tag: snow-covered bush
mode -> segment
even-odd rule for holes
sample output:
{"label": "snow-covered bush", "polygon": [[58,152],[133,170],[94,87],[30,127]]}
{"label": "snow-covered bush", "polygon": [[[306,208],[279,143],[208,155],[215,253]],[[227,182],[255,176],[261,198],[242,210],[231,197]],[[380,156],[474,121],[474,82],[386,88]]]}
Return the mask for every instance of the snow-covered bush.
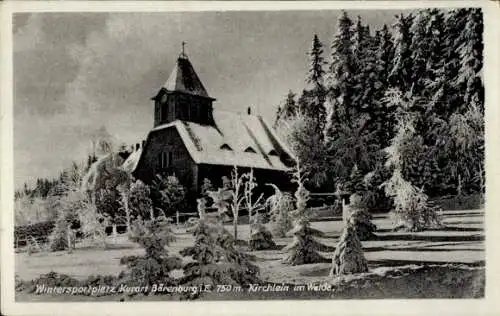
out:
{"label": "snow-covered bush", "polygon": [[173,284],[173,278],[169,275],[172,270],[182,268],[181,259],[175,256],[171,256],[165,247],[175,240],[169,222],[161,216],[153,220],[144,221],[140,219],[136,220],[132,225],[129,236],[130,240],[139,244],[145,251],[145,255],[141,256],[128,256],[121,258],[120,263],[127,266],[128,269],[121,274],[121,278],[123,282],[136,286],[150,286],[154,284],[162,283],[166,285]]}
{"label": "snow-covered bush", "polygon": [[138,180],[131,184],[130,188],[129,199],[129,206],[131,211],[135,216],[145,218],[154,219],[154,215],[152,203],[150,196],[150,188],[140,180]]}
{"label": "snow-covered bush", "polygon": [[54,228],[52,232],[49,236],[49,247],[50,251],[58,251],[67,249],[70,250],[74,247],[75,237],[71,229],[71,223],[77,219],[76,214],[64,211],[60,211],[54,225]]}
{"label": "snow-covered bush", "polygon": [[82,192],[76,191],[68,191],[65,195],[61,196],[57,208],[57,212],[58,212],[54,227],[49,237],[49,249],[52,251],[57,251],[67,249],[71,250],[74,246],[75,242],[75,235],[72,229],[82,226],[79,220],[79,214],[86,206],[88,201],[86,197]]}
{"label": "snow-covered bush", "polygon": [[397,168],[390,179],[384,184],[386,193],[394,198],[394,202],[395,208],[393,214],[396,228],[402,227],[409,231],[421,231],[431,227],[441,227],[441,219],[439,214],[440,208],[429,202],[427,196],[422,189],[417,188],[403,178],[400,171]]}
{"label": "snow-covered bush", "polygon": [[261,214],[257,214],[252,217],[252,222],[250,225],[250,235],[249,246],[251,250],[258,250],[275,249],[277,244],[273,241],[273,237],[270,231],[266,228],[262,222],[262,218]]}
{"label": "snow-covered bush", "polygon": [[155,207],[155,210],[161,210],[165,216],[170,216],[171,214],[175,214],[176,210],[182,209],[186,206],[185,203],[186,190],[180,183],[176,176],[170,176],[164,177],[160,175],[156,175],[155,179],[152,184],[151,189],[151,196],[152,202]]}
{"label": "snow-covered bush", "polygon": [[270,223],[271,231],[274,237],[280,238],[285,237],[287,232],[293,227],[293,222],[290,213],[293,209],[293,198],[290,194],[286,192],[282,192],[278,187],[272,184],[268,184],[274,187],[275,193],[266,200],[266,206],[268,207],[270,216]]}
{"label": "snow-covered bush", "polygon": [[345,227],[335,250],[332,261],[332,267],[330,272],[330,276],[336,276],[346,274],[351,274],[368,272],[367,262],[365,258],[361,243],[359,239],[355,228],[349,220]]}

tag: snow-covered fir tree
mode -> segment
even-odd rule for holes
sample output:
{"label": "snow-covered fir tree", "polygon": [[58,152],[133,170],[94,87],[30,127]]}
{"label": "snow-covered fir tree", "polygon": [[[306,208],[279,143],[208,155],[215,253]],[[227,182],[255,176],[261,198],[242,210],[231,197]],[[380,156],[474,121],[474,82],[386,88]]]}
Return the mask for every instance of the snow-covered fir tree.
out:
{"label": "snow-covered fir tree", "polygon": [[316,263],[325,261],[325,258],[319,254],[319,251],[325,251],[328,247],[320,243],[316,238],[325,235],[320,231],[311,227],[309,215],[306,208],[309,197],[309,192],[304,186],[302,173],[298,162],[294,174],[294,180],[297,184],[297,188],[295,192],[295,204],[296,208],[292,213],[294,220],[294,227],[288,234],[293,236],[292,242],[283,249],[285,256],[282,263],[293,265]]}
{"label": "snow-covered fir tree", "polygon": [[369,240],[375,238],[374,233],[378,227],[372,223],[373,217],[368,211],[364,205],[363,200],[363,195],[355,193],[350,196],[350,203],[346,206],[348,209],[348,220],[349,224],[353,226],[359,240]]}
{"label": "snow-covered fir tree", "polygon": [[309,69],[306,81],[310,87],[308,91],[310,93],[303,93],[303,96],[307,96],[308,101],[303,112],[315,122],[319,134],[322,135],[322,132],[325,125],[326,117],[325,101],[326,95],[326,90],[324,81],[325,73],[324,67],[325,65],[325,61],[323,55],[323,44],[315,33],[313,38],[311,50],[308,54],[309,56]]}
{"label": "snow-covered fir tree", "polygon": [[349,124],[351,121],[351,116],[353,109],[353,97],[355,69],[355,59],[353,53],[352,41],[353,33],[352,27],[353,23],[346,12],[344,10],[338,21],[338,31],[333,40],[331,46],[331,54],[328,72],[328,86],[331,91],[328,96],[329,110],[327,121],[327,130],[325,136],[328,138],[335,134],[335,125],[344,121]]}
{"label": "snow-covered fir tree", "polygon": [[405,16],[402,14],[397,17],[397,21],[394,25],[394,57],[391,70],[389,74],[389,79],[392,87],[397,87],[402,91],[409,91],[411,88],[412,69],[413,63],[412,63],[410,46],[412,41],[412,35],[410,31],[413,19],[412,15]]}
{"label": "snow-covered fir tree", "polygon": [[277,186],[273,184],[268,184],[274,188],[274,194],[269,197],[266,201],[266,205],[269,210],[271,231],[274,237],[281,238],[285,237],[287,232],[292,228],[293,223],[291,213],[294,207],[293,202],[293,197],[287,192],[282,192]]}
{"label": "snow-covered fir tree", "polygon": [[468,105],[473,101],[480,106],[484,106],[484,90],[482,76],[483,54],[483,38],[482,40],[483,29],[482,10],[478,8],[467,9],[467,16],[465,26],[456,43],[460,43],[458,48],[461,60],[459,73],[456,82],[464,91],[464,102]]}
{"label": "snow-covered fir tree", "polygon": [[271,233],[263,223],[262,214],[255,214],[252,218],[250,225],[250,231],[249,246],[250,250],[260,250],[275,249],[276,245],[274,241]]}
{"label": "snow-covered fir tree", "polygon": [[280,122],[285,121],[296,115],[300,112],[296,99],[296,94],[289,90],[289,91],[285,99],[284,104],[279,106],[276,115],[276,117],[274,125],[275,127],[279,126]]}
{"label": "snow-covered fir tree", "polygon": [[396,133],[391,142],[391,145],[385,149],[387,156],[386,167],[392,170],[392,176],[387,180],[383,184],[386,194],[393,198],[395,208],[393,212],[397,227],[401,226],[407,230],[412,231],[419,231],[424,229],[441,225],[437,207],[429,203],[427,195],[424,193],[422,188],[417,187],[404,177],[408,177],[407,166],[413,164],[421,157],[424,148],[422,136],[417,133],[415,127],[415,121],[419,119],[418,112],[411,111],[415,103],[408,94],[404,99],[398,90],[391,90],[387,101],[398,107],[397,114],[398,123]]}
{"label": "snow-covered fir tree", "polygon": [[335,250],[332,261],[332,267],[330,271],[330,276],[337,276],[351,274],[363,273],[368,272],[368,265],[363,252],[362,246],[354,226],[349,220],[344,228],[341,236]]}
{"label": "snow-covered fir tree", "polygon": [[132,286],[150,286],[162,283],[166,285],[173,285],[174,281],[170,273],[173,270],[182,268],[182,260],[175,256],[170,255],[166,247],[175,240],[175,236],[172,231],[169,221],[164,216],[160,216],[152,220],[147,220],[137,219],[132,225],[129,235],[130,240],[139,244],[144,250],[144,255],[140,256],[124,256],[119,262],[128,268],[120,274],[120,278],[121,282]]}
{"label": "snow-covered fir tree", "polygon": [[[184,248],[180,253],[184,256],[191,257],[193,260],[185,264],[183,268],[184,274],[179,283],[204,288],[208,286],[212,291],[216,286],[221,284],[246,286],[259,283],[258,277],[259,269],[250,261],[251,257],[248,255],[239,251],[234,248],[234,239],[228,231],[215,219],[207,216],[205,209],[206,200],[202,199],[198,199],[198,210],[200,218],[194,231],[195,242],[193,246]],[[200,292],[191,294],[190,298],[195,298],[199,296]]]}

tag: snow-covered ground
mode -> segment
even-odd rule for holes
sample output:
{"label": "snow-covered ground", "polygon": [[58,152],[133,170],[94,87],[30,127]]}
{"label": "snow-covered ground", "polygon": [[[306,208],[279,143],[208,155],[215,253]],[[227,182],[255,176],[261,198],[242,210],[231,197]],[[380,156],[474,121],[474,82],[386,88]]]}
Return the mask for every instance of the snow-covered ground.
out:
{"label": "snow-covered ground", "polygon": [[[412,265],[453,263],[480,266],[484,264],[485,257],[484,246],[484,210],[469,210],[465,211],[444,211],[444,229],[415,233],[391,232],[392,224],[387,215],[376,215],[374,221],[378,228],[379,240],[362,242],[371,272],[376,272],[388,268]],[[82,279],[94,274],[108,275],[107,274],[117,275],[123,268],[119,263],[120,257],[142,253],[142,249],[132,243],[124,236],[120,236],[115,240],[109,238],[110,246],[108,250],[83,244],[79,244],[74,252],[35,253],[30,256],[25,253],[16,253],[16,273],[22,280],[31,280],[42,274],[53,271]],[[261,269],[261,277],[271,282],[301,283],[330,281],[329,275],[330,263],[323,263],[295,266],[284,266],[280,261],[283,256],[279,250],[253,252],[257,258],[256,263]],[[338,219],[329,221],[313,222],[312,226],[325,232],[327,238],[322,239],[322,243],[335,247],[342,228],[342,222]],[[177,241],[171,245],[170,250],[173,254],[193,243],[194,238],[180,227],[177,231]],[[246,240],[248,236],[249,225],[240,225],[238,233],[241,239]],[[292,238],[280,238],[275,241],[280,246],[286,245]],[[324,253],[326,258],[331,258],[333,252]],[[231,232],[231,225],[227,227]]]}

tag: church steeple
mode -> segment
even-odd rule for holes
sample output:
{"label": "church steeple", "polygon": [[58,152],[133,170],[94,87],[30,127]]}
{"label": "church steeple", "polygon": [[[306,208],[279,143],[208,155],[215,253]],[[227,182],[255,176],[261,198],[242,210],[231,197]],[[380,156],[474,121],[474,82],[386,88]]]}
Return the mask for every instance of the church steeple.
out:
{"label": "church steeple", "polygon": [[182,51],[177,60],[176,64],[169,77],[156,96],[151,99],[155,101],[155,115],[154,126],[156,126],[178,120],[190,121],[202,124],[213,124],[212,109],[212,102],[216,100],[210,97],[194,69],[185,52],[185,44],[183,41],[182,46]]}

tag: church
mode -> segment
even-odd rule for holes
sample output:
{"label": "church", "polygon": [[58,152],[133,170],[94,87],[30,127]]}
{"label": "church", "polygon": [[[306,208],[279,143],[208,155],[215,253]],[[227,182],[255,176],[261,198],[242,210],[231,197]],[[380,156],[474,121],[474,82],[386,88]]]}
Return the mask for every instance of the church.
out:
{"label": "church", "polygon": [[222,176],[229,176],[234,166],[238,167],[239,174],[253,170],[259,186],[259,192],[273,192],[271,188],[264,183],[273,183],[284,189],[290,185],[290,176],[288,172],[295,163],[293,153],[277,135],[271,126],[261,116],[252,114],[249,107],[245,113],[241,113],[219,110],[214,105],[216,99],[210,96],[199,78],[186,54],[182,51],[168,79],[151,100],[154,104],[154,126],[143,143],[137,145],[124,162],[123,168],[137,178],[149,185],[157,175],[175,175],[187,190],[188,198],[192,203],[201,193],[201,189],[204,179],[210,180],[215,187],[222,185]]}

